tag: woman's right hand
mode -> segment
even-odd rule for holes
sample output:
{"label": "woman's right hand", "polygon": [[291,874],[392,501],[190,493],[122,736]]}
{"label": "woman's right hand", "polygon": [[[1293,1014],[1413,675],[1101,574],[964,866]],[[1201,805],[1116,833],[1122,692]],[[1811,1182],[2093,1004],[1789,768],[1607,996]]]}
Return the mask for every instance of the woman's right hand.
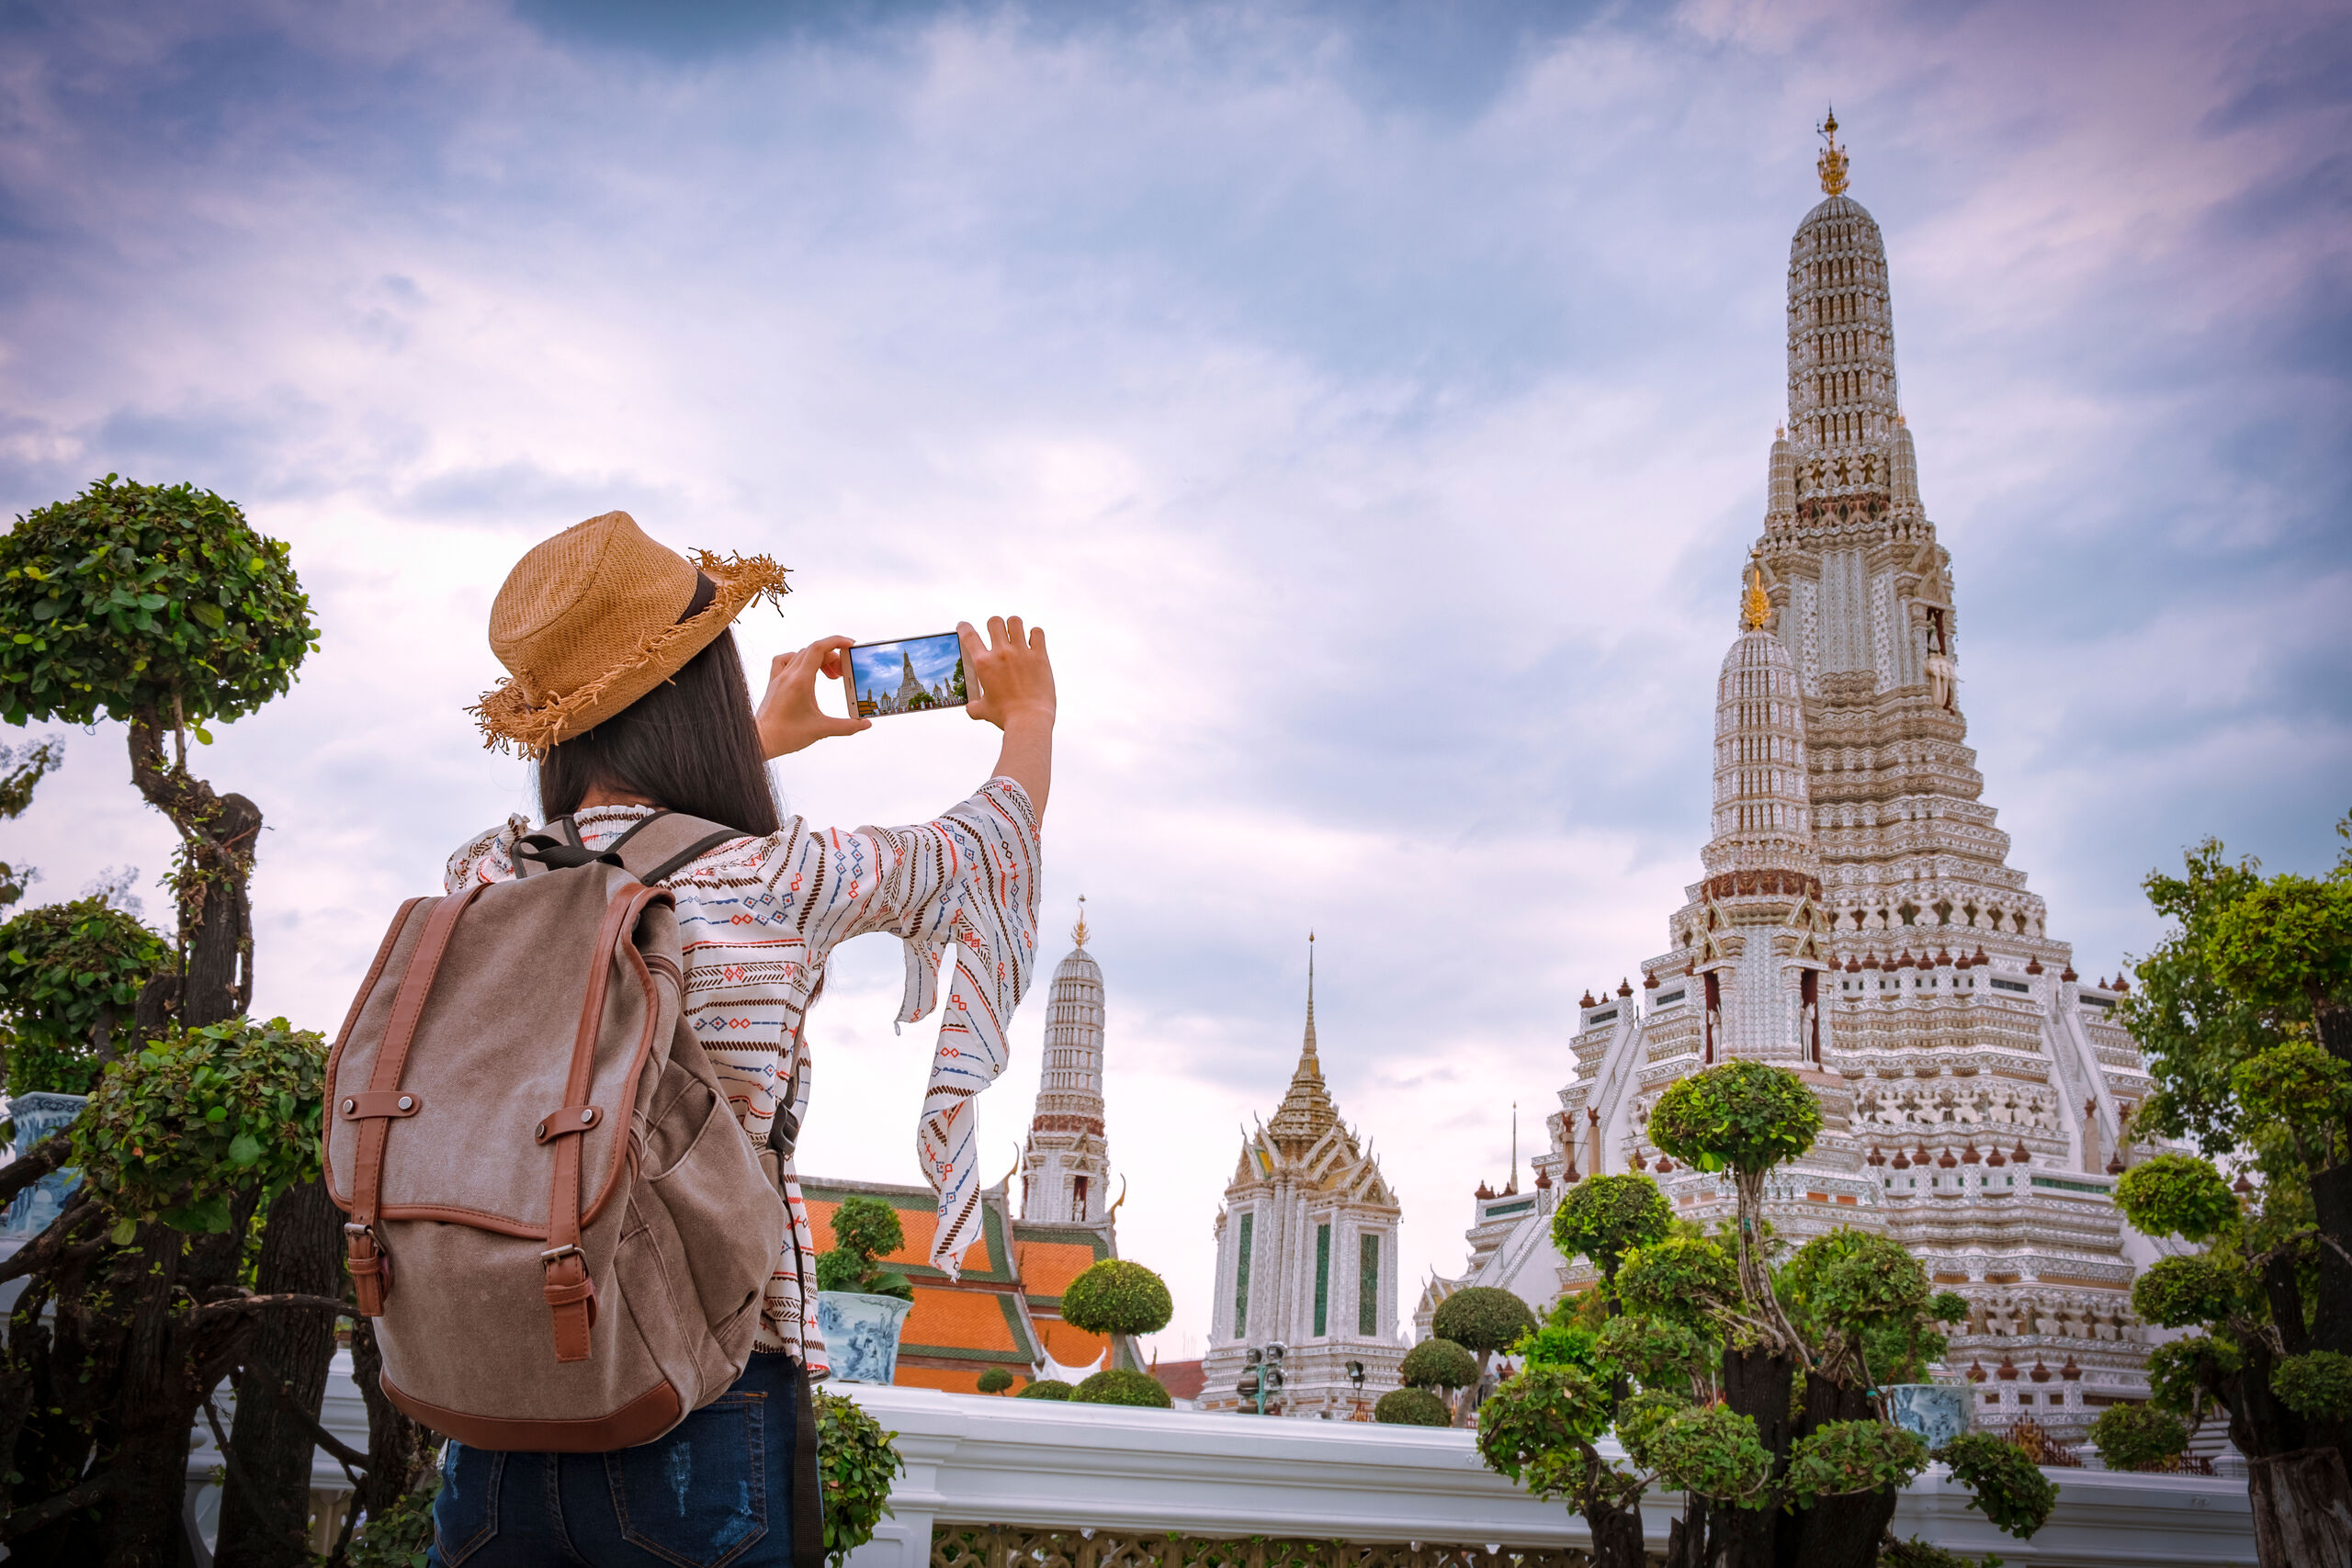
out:
{"label": "woman's right hand", "polygon": [[1029,796],[1032,810],[1041,821],[1050,782],[1053,728],[1057,704],[1055,682],[1042,628],[1024,628],[1020,617],[989,617],[986,642],[968,622],[957,625],[968,691],[975,687],[967,705],[971,717],[998,725],[1005,732],[996,773],[1019,784]]}
{"label": "woman's right hand", "polygon": [[839,680],[845,650],[854,645],[853,637],[835,636],[820,639],[794,653],[777,656],[772,662],[769,683],[754,712],[765,759],[771,760],[800,750],[823,738],[856,733],[869,728],[872,721],[854,715],[842,718],[825,713],[817,703],[815,685],[819,677]]}

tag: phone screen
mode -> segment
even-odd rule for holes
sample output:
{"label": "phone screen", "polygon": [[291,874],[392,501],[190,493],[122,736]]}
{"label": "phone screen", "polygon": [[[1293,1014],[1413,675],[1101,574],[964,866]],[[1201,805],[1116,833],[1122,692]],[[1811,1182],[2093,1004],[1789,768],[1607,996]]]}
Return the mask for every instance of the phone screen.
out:
{"label": "phone screen", "polygon": [[852,713],[865,717],[966,706],[968,698],[959,637],[954,631],[940,634],[854,646],[846,652],[842,676]]}

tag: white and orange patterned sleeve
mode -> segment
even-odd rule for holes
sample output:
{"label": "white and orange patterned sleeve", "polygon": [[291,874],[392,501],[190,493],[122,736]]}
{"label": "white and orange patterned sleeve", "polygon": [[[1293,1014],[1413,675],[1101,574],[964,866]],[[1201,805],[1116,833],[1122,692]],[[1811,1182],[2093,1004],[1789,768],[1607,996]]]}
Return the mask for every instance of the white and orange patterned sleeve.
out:
{"label": "white and orange patterned sleeve", "polygon": [[953,974],[918,1125],[917,1150],[925,1178],[939,1197],[939,1221],[930,1261],[952,1278],[978,1233],[979,1189],[972,1100],[1001,1074],[1007,1059],[1006,1029],[1030,979],[1035,959],[1041,837],[1026,792],[1010,778],[998,777],[939,819],[916,827],[811,833],[807,863],[793,872],[806,902],[799,921],[812,964],[820,964],[834,944],[858,935],[887,930],[905,944],[906,981],[899,1021],[916,1022],[938,1004],[942,979]]}

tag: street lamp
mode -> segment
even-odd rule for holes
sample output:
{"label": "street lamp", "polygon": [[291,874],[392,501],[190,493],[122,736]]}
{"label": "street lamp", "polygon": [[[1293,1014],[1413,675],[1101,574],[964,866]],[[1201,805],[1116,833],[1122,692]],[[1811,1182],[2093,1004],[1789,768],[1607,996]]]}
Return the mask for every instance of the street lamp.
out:
{"label": "street lamp", "polygon": [[1360,1420],[1367,1417],[1361,1393],[1366,1378],[1366,1368],[1361,1360],[1350,1360],[1345,1363],[1345,1372],[1353,1388],[1354,1393],[1352,1418]]}
{"label": "street lamp", "polygon": [[1237,1392],[1244,1401],[1255,1401],[1255,1414],[1265,1416],[1268,1400],[1282,1389],[1285,1382],[1281,1367],[1286,1348],[1278,1343],[1261,1348],[1252,1347],[1247,1350],[1244,1372],[1237,1384]]}

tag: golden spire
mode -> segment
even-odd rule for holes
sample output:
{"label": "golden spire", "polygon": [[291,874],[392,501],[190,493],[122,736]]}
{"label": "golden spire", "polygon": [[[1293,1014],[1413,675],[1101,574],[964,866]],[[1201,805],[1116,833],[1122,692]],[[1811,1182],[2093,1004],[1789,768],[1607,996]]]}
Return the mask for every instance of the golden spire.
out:
{"label": "golden spire", "polygon": [[1762,582],[1762,570],[1759,563],[1752,561],[1742,602],[1742,625],[1744,630],[1761,630],[1768,626],[1772,615],[1772,609]]}
{"label": "golden spire", "polygon": [[1829,196],[1840,195],[1848,189],[1848,153],[1838,146],[1836,137],[1838,127],[1833,107],[1817,130],[1825,139],[1826,144],[1816,162],[1822,190]]}
{"label": "golden spire", "polygon": [[1078,921],[1072,934],[1074,943],[1079,947],[1084,947],[1090,933],[1086,921],[1084,909],[1085,897],[1081,894],[1079,900],[1080,908]]}

